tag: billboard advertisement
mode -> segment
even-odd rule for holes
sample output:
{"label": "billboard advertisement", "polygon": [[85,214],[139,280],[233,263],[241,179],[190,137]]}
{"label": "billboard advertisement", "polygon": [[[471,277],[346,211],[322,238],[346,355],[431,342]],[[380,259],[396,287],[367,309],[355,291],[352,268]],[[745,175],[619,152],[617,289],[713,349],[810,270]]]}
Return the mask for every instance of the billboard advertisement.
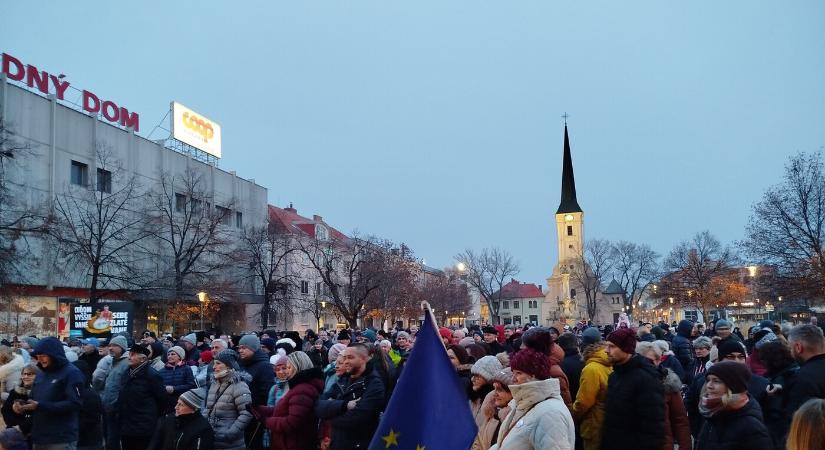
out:
{"label": "billboard advertisement", "polygon": [[[70,316],[70,325],[69,336],[76,337],[85,337],[110,338],[114,334],[125,331],[132,335],[133,315],[133,303],[128,301],[108,300],[99,300],[95,305],[81,301],[69,302]],[[61,299],[62,303],[69,299]]]}
{"label": "billboard advertisement", "polygon": [[219,125],[181,104],[177,102],[172,102],[171,106],[172,110],[172,128],[173,138],[205,152],[218,158],[221,158],[221,130]]}

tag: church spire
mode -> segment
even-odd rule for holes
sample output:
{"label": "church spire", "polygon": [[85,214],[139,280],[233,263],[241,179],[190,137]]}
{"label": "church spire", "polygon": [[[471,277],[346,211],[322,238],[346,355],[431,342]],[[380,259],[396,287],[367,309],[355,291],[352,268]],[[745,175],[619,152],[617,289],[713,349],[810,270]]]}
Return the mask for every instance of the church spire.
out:
{"label": "church spire", "polygon": [[577,201],[573,167],[567,127],[565,116],[564,141],[563,168],[562,175],[562,180],[561,199],[557,214],[579,212],[583,212]]}

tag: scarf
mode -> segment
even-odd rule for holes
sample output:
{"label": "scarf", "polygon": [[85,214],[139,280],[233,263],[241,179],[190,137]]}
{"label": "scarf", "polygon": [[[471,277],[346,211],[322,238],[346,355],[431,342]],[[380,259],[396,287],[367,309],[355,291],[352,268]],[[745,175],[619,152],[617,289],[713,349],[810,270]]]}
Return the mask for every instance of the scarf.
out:
{"label": "scarf", "polygon": [[706,418],[712,417],[725,410],[736,410],[744,407],[747,403],[749,398],[746,391],[742,393],[730,394],[730,393],[720,397],[711,397],[707,395],[703,395],[698,406],[699,412]]}
{"label": "scarf", "polygon": [[130,378],[134,378],[139,371],[151,363],[150,362],[147,358],[147,360],[143,362],[139,365],[129,371],[129,376]]}

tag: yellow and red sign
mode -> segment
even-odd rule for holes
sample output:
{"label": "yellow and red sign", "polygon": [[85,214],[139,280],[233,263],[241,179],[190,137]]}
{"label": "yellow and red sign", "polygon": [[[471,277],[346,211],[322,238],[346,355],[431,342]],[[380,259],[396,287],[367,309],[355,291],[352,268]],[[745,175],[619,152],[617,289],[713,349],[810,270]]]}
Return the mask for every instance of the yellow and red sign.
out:
{"label": "yellow and red sign", "polygon": [[219,125],[196,112],[177,102],[172,102],[172,112],[173,116],[172,125],[173,138],[199,149],[218,158],[221,158],[221,130]]}

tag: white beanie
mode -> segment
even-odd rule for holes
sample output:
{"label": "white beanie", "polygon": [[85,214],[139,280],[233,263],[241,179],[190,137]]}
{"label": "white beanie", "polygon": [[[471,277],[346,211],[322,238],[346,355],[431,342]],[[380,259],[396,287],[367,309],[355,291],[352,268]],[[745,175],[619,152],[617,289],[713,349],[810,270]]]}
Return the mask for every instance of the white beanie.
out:
{"label": "white beanie", "polygon": [[473,364],[471,370],[471,374],[478,375],[482,377],[489,382],[495,377],[495,375],[503,369],[501,362],[496,357],[487,355],[483,357]]}

